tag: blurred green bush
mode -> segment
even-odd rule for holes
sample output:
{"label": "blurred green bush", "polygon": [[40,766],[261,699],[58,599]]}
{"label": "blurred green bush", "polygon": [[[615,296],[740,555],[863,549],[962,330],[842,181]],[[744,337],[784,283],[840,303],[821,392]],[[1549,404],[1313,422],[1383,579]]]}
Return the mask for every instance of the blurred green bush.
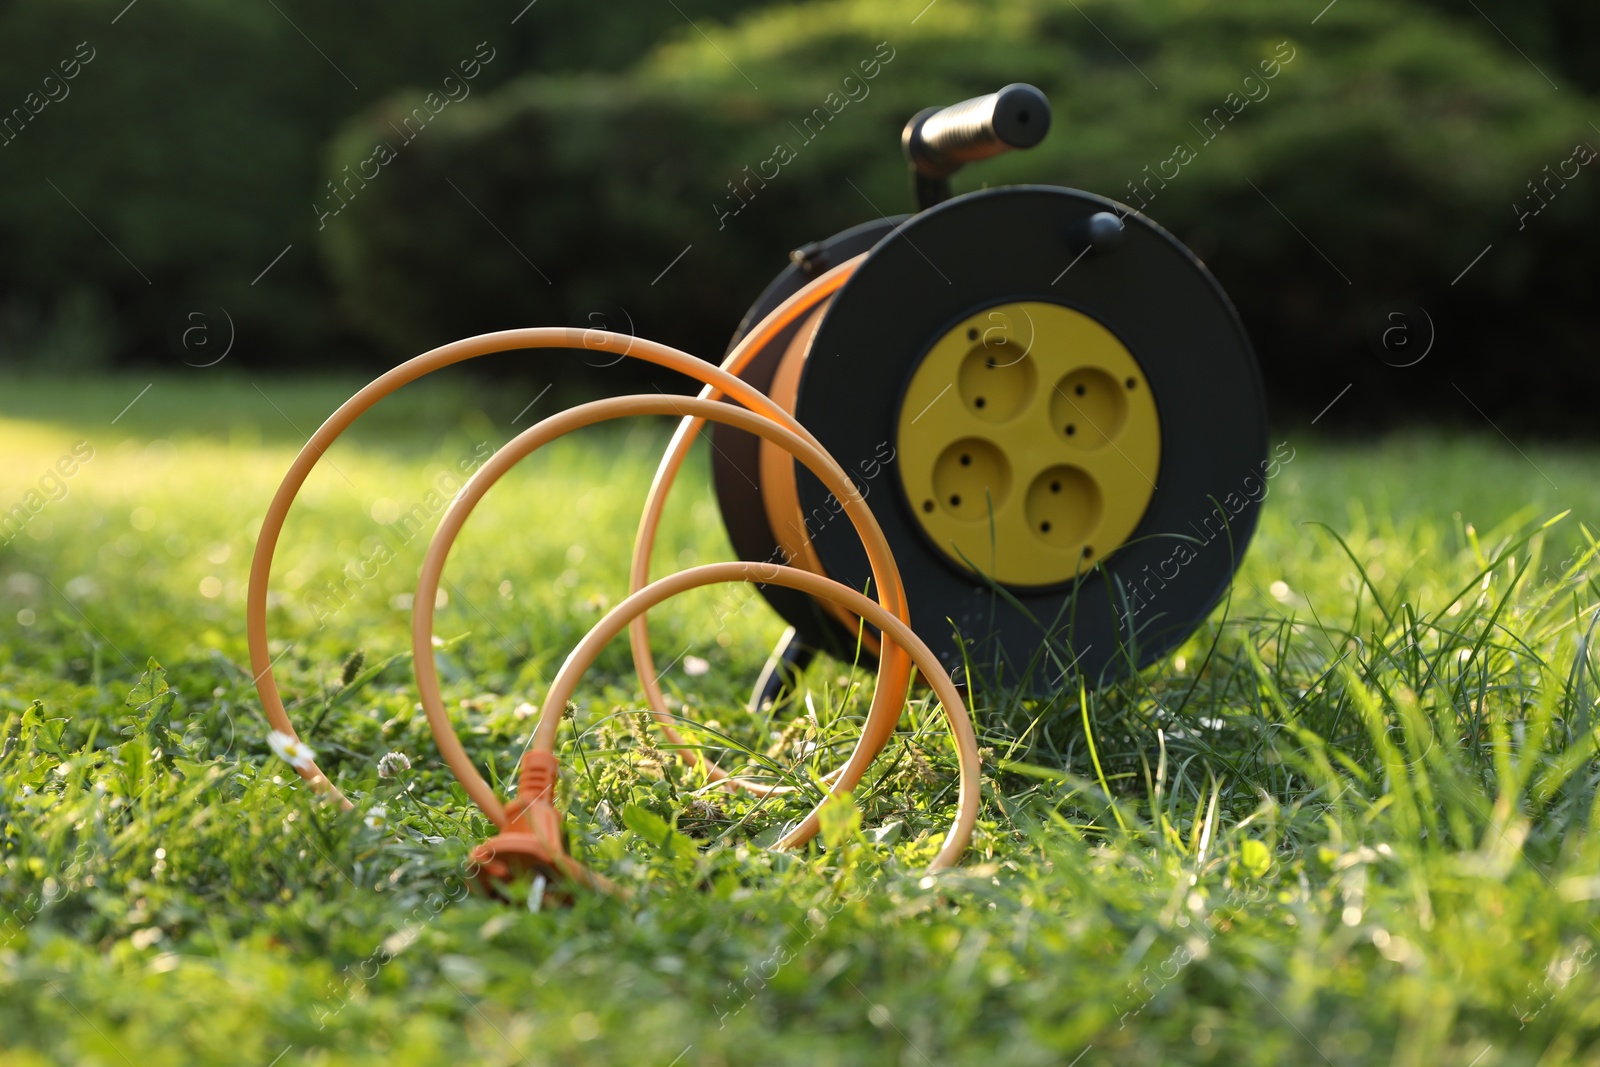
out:
{"label": "blurred green bush", "polygon": [[1471,31],[1482,31],[1486,23],[1493,29],[1492,39],[1506,44],[1533,60],[1558,84],[1570,81],[1589,91],[1600,89],[1600,7],[1591,0],[1541,0],[1535,4],[1522,0],[1476,0],[1464,5],[1457,0],[1422,0],[1430,7],[1453,18]]}
{"label": "blurred green bush", "polygon": [[[0,118],[20,109],[0,144],[0,364],[53,364],[54,339],[88,307],[106,308],[114,352],[124,359],[177,364],[173,326],[195,307],[225,307],[238,326],[237,357],[257,365],[326,366],[329,360],[372,362],[372,344],[346,329],[315,247],[315,199],[327,179],[321,171],[325,143],[342,122],[405,85],[433,89],[485,40],[497,54],[470,86],[483,94],[520,72],[625,67],[684,20],[667,4],[542,4],[512,23],[522,5],[500,0],[457,0],[446,8],[413,0],[352,0],[316,5],[300,0],[240,4],[214,0],[164,0],[130,5],[93,0],[8,0],[0,5]],[[95,57],[60,89],[42,85],[84,41]],[[695,6],[709,18],[733,15],[751,0],[703,0]],[[295,246],[258,285],[251,282],[289,244]],[[32,114],[28,94],[61,96]]]}
{"label": "blurred green bush", "polygon": [[[0,279],[13,303],[52,306],[84,290],[109,296],[119,351],[150,357],[181,293],[226,305],[240,323],[242,359],[256,364],[394,361],[456,336],[519,325],[562,324],[626,329],[713,356],[791,248],[869,218],[910,208],[897,131],[911,112],[1022,80],[1038,84],[1054,101],[1056,126],[1041,148],[970,168],[956,184],[1053,181],[1132,202],[1195,248],[1228,288],[1255,337],[1275,403],[1309,417],[1352,382],[1345,421],[1382,421],[1423,409],[1476,418],[1460,398],[1555,429],[1600,385],[1587,300],[1600,221],[1600,180],[1584,171],[1560,187],[1548,210],[1520,221],[1516,209],[1581,140],[1600,146],[1593,104],[1593,11],[1570,0],[1534,7],[1485,0],[1479,13],[1434,0],[1342,0],[1330,7],[1241,0],[1224,6],[1185,0],[940,0],[927,8],[882,0],[851,2],[539,5],[509,24],[520,5],[469,0],[444,17],[415,5],[282,6],[305,36],[273,7],[237,9],[207,0],[138,5],[111,28],[101,7],[79,0],[19,0],[0,11],[0,103],[21,97],[53,58],[89,35],[101,52],[65,100],[1,151],[0,185],[13,209],[0,218]],[[1368,343],[1387,306],[1404,298],[1426,308],[1438,333],[1429,360],[1403,371],[1385,364]],[[460,100],[443,81],[482,41],[495,52]],[[1292,57],[1234,118],[1225,103],[1272,57]],[[1193,154],[1172,179],[1130,189],[1164,167],[1182,144]],[[138,274],[65,203],[65,193],[138,265]],[[250,281],[289,242],[296,247],[259,286]],[[1214,135],[1204,122],[1219,111],[1230,120]]]}
{"label": "blurred green bush", "polygon": [[[895,140],[904,118],[929,102],[950,102],[1019,79],[1039,84],[1056,104],[1054,132],[1040,148],[969,169],[961,182],[1047,181],[1080,186],[1138,205],[1190,244],[1221,277],[1253,330],[1276,401],[1312,415],[1351,381],[1363,384],[1349,415],[1370,422],[1427,407],[1466,413],[1457,389],[1493,410],[1538,410],[1597,383],[1586,300],[1600,183],[1583,174],[1522,231],[1509,206],[1585,137],[1584,98],[1554,91],[1520,55],[1496,44],[1491,30],[1432,14],[1426,6],[1343,0],[1313,24],[1270,0],[1242,0],[1222,10],[1181,0],[982,3],[942,0],[909,26],[904,4],[855,0],[756,11],[707,40],[685,34],[618,75],[527,76],[466,105],[439,137],[415,144],[323,237],[331,268],[354,321],[400,352],[482,329],[542,321],[580,325],[621,305],[638,331],[712,355],[789,249],[864,219],[907,209],[907,182]],[[1395,299],[1419,301],[1438,327],[1437,356],[1401,374],[1371,351],[1366,338]],[[860,101],[848,103],[812,141],[798,124],[881,46],[894,52]],[[334,171],[381,141],[392,117],[381,108],[341,130],[326,169]],[[770,180],[749,181],[778,143],[795,145],[795,158]],[[1243,79],[1277,56],[1276,77],[1250,89]],[[465,197],[503,232],[504,243],[484,245],[485,226]],[[691,243],[667,285],[651,281]],[[1500,249],[1450,284],[1491,242]],[[1181,169],[1168,162],[1182,144],[1194,155]]]}

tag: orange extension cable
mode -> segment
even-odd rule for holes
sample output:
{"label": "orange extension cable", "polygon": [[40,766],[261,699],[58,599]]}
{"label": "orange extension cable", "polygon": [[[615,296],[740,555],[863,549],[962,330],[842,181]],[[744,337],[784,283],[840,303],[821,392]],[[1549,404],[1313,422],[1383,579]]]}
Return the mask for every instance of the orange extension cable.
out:
{"label": "orange extension cable", "polygon": [[[909,626],[902,583],[883,533],[845,471],[793,417],[733,374],[668,346],[602,331],[546,328],[506,331],[457,341],[409,360],[366,386],[331,415],[300,451],[270,504],[256,545],[247,600],[247,631],[255,683],[270,725],[285,735],[296,737],[273,676],[266,622],[267,592],[273,555],[289,510],[310,471],[336,438],[372,405],[401,386],[439,368],[490,353],[531,348],[587,349],[639,358],[689,375],[708,387],[701,397],[636,396],[597,401],[558,413],[518,435],[473,475],[451,503],[425,555],[413,617],[414,665],[429,724],[448,767],[502,834],[485,847],[492,861],[495,842],[510,853],[532,855],[538,865],[597,888],[613,888],[565,854],[554,809],[555,747],[562,712],[579,679],[605,643],[626,627],[634,627],[635,657],[645,662],[658,720],[666,711],[646,644],[639,655],[644,611],[683,590],[717,582],[748,581],[792,587],[840,605],[884,632],[878,681],[861,737],[846,764],[831,776],[830,797],[855,787],[899,720],[915,662],[944,706],[956,744],[961,773],[957,817],[929,870],[952,866],[970,839],[978,807],[979,756],[971,722],[949,675]],[[434,597],[450,547],[476,502],[499,477],[539,446],[574,429],[621,416],[684,415],[651,493],[640,535],[652,542],[663,501],[693,431],[709,419],[759,434],[804,462],[841,501],[864,542],[880,596],[877,602],[822,575],[771,564],[731,563],[696,567],[639,588],[598,622],[562,666],[544,702],[533,743],[524,758],[518,799],[503,805],[469,761],[449,721],[440,697],[431,646]],[[766,319],[729,357],[730,366],[783,328],[782,315],[800,315],[821,296],[796,296]],[[820,804],[778,844],[797,848],[817,833]],[[311,760],[295,769],[349,809],[351,803]],[[635,553],[635,574],[648,565],[648,543]],[[835,289],[849,272],[841,268],[825,278]],[[727,395],[744,407],[716,402],[714,395]]]}

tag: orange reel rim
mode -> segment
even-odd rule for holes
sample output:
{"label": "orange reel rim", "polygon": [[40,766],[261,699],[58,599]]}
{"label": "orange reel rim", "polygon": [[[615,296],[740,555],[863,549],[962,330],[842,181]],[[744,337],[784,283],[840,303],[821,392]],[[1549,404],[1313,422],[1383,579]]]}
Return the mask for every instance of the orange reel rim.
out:
{"label": "orange reel rim", "polygon": [[[854,256],[820,275],[777,306],[737,343],[721,364],[723,370],[739,376],[755,356],[793,323],[813,313],[846,283],[866,254]],[[649,491],[637,532],[629,579],[629,592],[636,592],[649,583],[649,564],[667,499],[695,437],[707,423],[705,418],[685,416],[675,431],[662,458]],[[647,618],[641,614],[630,626],[629,639],[635,670],[657,727],[670,743],[684,745],[661,687],[650,645]],[[710,779],[759,795],[782,795],[793,787],[759,783],[731,776],[714,762],[685,748],[681,755],[692,765],[701,765]],[[724,394],[709,382],[699,393],[699,399],[717,400]],[[886,654],[899,656],[892,647]]]}

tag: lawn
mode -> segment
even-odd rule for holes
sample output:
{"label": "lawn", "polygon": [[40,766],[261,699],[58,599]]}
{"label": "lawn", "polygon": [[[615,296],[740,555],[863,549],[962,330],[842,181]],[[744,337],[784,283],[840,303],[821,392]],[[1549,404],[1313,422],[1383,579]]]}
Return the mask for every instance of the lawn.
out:
{"label": "lawn", "polygon": [[[801,712],[770,721],[743,711],[744,696],[782,624],[747,589],[702,589],[652,614],[655,648],[699,742],[791,764],[802,794],[770,802],[708,789],[642,728],[632,667],[621,642],[590,673],[562,742],[573,849],[633,893],[533,911],[466,893],[465,854],[489,829],[434,755],[407,662],[409,601],[427,533],[396,526],[460,460],[482,455],[555,406],[548,396],[511,424],[538,389],[483,398],[464,386],[407,389],[338,446],[304,491],[280,551],[272,609],[277,674],[296,721],[359,808],[349,816],[318,802],[270,749],[245,660],[244,591],[253,538],[268,498],[303,438],[359,382],[195,377],[0,383],[0,509],[23,504],[28,520],[0,554],[0,1059],[5,1064],[887,1064],[1600,1064],[1599,894],[1596,621],[1600,452],[1435,432],[1346,441],[1283,430],[1293,457],[1271,485],[1261,528],[1230,599],[1174,656],[1115,688],[1043,702],[979,684],[971,702],[985,751],[985,810],[964,867],[933,878],[922,871],[954,809],[954,756],[936,710],[920,697],[895,741],[818,848],[793,856],[763,849],[813,798],[871,696],[871,673],[829,662],[807,672]],[[452,558],[435,651],[467,749],[497,782],[514,767],[555,666],[621,592],[639,507],[670,426],[654,422],[589,430],[532,458],[484,501]],[[699,453],[666,521],[656,570],[729,556]],[[372,565],[379,535],[400,546],[393,563]],[[411,767],[380,778],[381,757],[404,754]]]}

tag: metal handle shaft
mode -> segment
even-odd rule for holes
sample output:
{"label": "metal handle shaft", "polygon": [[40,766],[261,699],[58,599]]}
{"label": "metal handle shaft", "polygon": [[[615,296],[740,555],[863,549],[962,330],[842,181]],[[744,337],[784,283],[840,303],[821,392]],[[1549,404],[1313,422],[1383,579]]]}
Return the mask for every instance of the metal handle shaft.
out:
{"label": "metal handle shaft", "polygon": [[1024,83],[1013,83],[995,92],[942,108],[930,108],[916,114],[903,129],[902,143],[906,156],[920,177],[946,179],[966,163],[988,158],[1013,149],[1026,149],[1038,144],[1049,131],[1051,116],[1048,100],[1038,88]]}

